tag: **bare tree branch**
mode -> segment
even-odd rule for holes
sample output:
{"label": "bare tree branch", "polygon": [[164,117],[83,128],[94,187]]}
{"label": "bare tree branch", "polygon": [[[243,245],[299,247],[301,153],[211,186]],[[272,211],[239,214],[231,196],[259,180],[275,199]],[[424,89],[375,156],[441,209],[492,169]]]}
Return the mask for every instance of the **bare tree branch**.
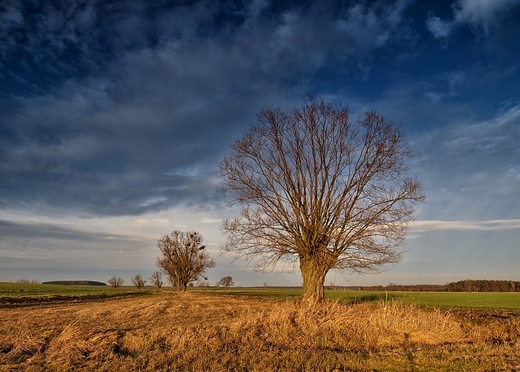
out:
{"label": "bare tree branch", "polygon": [[190,281],[197,280],[207,269],[215,266],[214,260],[210,258],[208,253],[205,251],[205,247],[202,243],[202,236],[196,231],[191,231],[183,232],[176,230],[169,235],[165,236],[158,241],[157,245],[161,252],[162,256],[157,258],[157,266],[167,275],[172,286],[178,290],[182,290],[186,291],[187,285]]}
{"label": "bare tree branch", "polygon": [[123,285],[124,284],[124,280],[122,278],[118,277],[113,277],[108,280],[109,286],[110,284],[113,288],[117,288]]}
{"label": "bare tree branch", "polygon": [[145,287],[146,280],[142,278],[143,277],[139,274],[138,274],[131,279],[133,284],[139,289],[141,289]]}
{"label": "bare tree branch", "polygon": [[326,273],[331,269],[360,273],[383,271],[401,259],[408,223],[412,220],[416,204],[424,200],[420,182],[408,175],[405,160],[412,155],[400,130],[378,113],[371,111],[355,123],[351,122],[348,108],[326,103],[322,100],[310,99],[288,114],[277,108],[261,111],[249,133],[232,145],[231,154],[220,163],[221,176],[226,180],[222,190],[230,197],[230,205],[241,204],[241,211],[238,217],[224,220],[222,226],[228,237],[224,251],[234,252],[236,256],[256,260],[256,270],[269,270],[280,262],[294,264],[299,261],[304,281],[304,297],[323,297],[323,284]]}
{"label": "bare tree branch", "polygon": [[163,284],[162,277],[162,272],[160,271],[154,271],[149,279],[152,284],[158,289],[162,289],[161,288]]}

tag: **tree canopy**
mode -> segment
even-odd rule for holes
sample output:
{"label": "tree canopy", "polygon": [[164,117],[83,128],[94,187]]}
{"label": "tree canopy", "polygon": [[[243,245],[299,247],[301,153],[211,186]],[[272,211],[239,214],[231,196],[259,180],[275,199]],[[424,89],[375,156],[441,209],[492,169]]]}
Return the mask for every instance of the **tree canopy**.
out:
{"label": "tree canopy", "polygon": [[401,260],[408,222],[412,221],[416,203],[424,201],[420,182],[409,175],[405,161],[412,153],[400,129],[377,112],[368,111],[356,123],[351,120],[348,108],[309,98],[289,113],[278,109],[267,109],[260,112],[255,123],[247,134],[232,145],[230,154],[220,164],[221,175],[226,183],[222,188],[232,205],[237,204],[241,206],[240,216],[223,221],[222,229],[227,235],[227,242],[223,249],[254,261],[256,270],[266,270],[278,267],[294,269],[298,263],[303,277],[303,302],[313,302],[323,299],[325,275],[332,269],[354,273],[370,273],[382,271]]}
{"label": "tree canopy", "polygon": [[141,289],[145,287],[146,281],[139,273],[132,278],[131,279],[133,284],[139,289]]}
{"label": "tree canopy", "polygon": [[157,241],[157,245],[162,255],[157,258],[157,266],[167,275],[172,286],[177,289],[186,291],[187,285],[190,281],[196,280],[204,274],[207,269],[215,266],[214,260],[210,258],[205,246],[202,244],[203,240],[200,233],[193,230],[185,232],[175,230],[170,235],[166,235]]}
{"label": "tree canopy", "polygon": [[234,282],[231,276],[227,276],[225,277],[224,277],[219,281],[219,285],[223,287],[232,287],[234,284]]}
{"label": "tree canopy", "polygon": [[156,271],[154,272],[153,272],[149,279],[149,280],[156,288],[161,289],[162,285],[163,285],[162,276],[162,272],[160,271]]}
{"label": "tree canopy", "polygon": [[108,280],[109,285],[115,288],[117,288],[123,285],[124,284],[124,280],[122,278],[118,277],[113,277]]}

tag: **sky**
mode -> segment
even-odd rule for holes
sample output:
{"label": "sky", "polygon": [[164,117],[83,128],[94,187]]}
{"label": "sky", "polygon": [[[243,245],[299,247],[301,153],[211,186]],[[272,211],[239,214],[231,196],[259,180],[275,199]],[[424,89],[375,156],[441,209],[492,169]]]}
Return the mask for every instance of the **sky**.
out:
{"label": "sky", "polygon": [[72,1],[1,0],[0,5],[0,281],[96,280],[105,282],[113,276],[122,277],[128,285],[137,273],[146,278],[156,269],[157,239],[177,229],[199,231],[217,265],[206,273],[211,285],[225,276],[232,276],[236,286],[302,285],[300,272],[254,273],[244,260],[233,261],[218,251],[226,239],[220,229],[221,221],[238,213],[217,190],[220,183],[218,164],[230,152],[230,145],[247,133],[260,110],[267,108],[293,109],[308,95],[348,105],[355,121],[366,110],[376,110],[401,127],[415,155],[407,164],[423,185],[427,201],[417,208],[416,221],[410,225],[403,260],[384,273],[368,275],[330,272],[325,282],[340,285],[438,284],[467,279],[520,280],[520,22],[520,0],[457,0],[447,1],[401,0],[287,1],[283,0],[215,1],[76,0]]}

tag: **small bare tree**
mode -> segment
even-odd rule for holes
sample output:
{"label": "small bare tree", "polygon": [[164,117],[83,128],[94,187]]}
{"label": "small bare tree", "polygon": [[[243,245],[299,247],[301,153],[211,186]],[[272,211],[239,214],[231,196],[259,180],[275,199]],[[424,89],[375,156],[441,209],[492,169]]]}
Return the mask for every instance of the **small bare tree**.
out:
{"label": "small bare tree", "polygon": [[123,285],[124,284],[124,280],[122,278],[118,277],[112,277],[112,278],[108,280],[109,285],[113,287],[113,288],[117,288]]}
{"label": "small bare tree", "polygon": [[288,113],[275,109],[264,110],[257,117],[257,122],[246,136],[231,145],[231,154],[220,163],[221,176],[226,180],[222,190],[229,196],[231,205],[238,204],[242,207],[239,217],[224,220],[222,227],[228,238],[223,250],[254,261],[256,270],[274,269],[280,263],[284,263],[282,269],[293,270],[299,264],[303,279],[303,304],[310,304],[324,299],[324,280],[330,269],[355,273],[380,272],[401,260],[408,222],[412,220],[416,203],[424,201],[420,183],[415,178],[408,176],[405,161],[412,154],[400,130],[378,113],[369,110],[357,123],[352,122],[347,108],[326,103],[322,100],[308,99],[301,106]]}
{"label": "small bare tree", "polygon": [[149,279],[150,281],[156,288],[161,289],[162,285],[163,285],[162,276],[162,272],[158,271],[154,271]]}
{"label": "small bare tree", "polygon": [[158,241],[157,245],[161,252],[161,257],[157,257],[157,266],[167,274],[170,282],[175,289],[186,291],[188,283],[201,277],[207,280],[207,278],[202,276],[207,269],[215,266],[214,260],[210,258],[205,246],[202,243],[202,237],[200,233],[196,231],[183,232],[176,230],[169,235],[165,236]]}
{"label": "small bare tree", "polygon": [[219,283],[221,287],[232,287],[234,284],[233,280],[231,276],[226,276],[221,279]]}
{"label": "small bare tree", "polygon": [[146,280],[144,280],[140,274],[138,274],[131,279],[134,285],[139,289],[141,289],[145,287]]}

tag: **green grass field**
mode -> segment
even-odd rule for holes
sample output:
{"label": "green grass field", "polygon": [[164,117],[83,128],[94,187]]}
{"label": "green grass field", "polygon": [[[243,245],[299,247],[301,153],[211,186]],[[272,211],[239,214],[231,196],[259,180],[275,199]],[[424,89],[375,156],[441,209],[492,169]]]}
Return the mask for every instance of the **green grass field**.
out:
{"label": "green grass field", "polygon": [[[370,302],[374,303],[384,301],[396,301],[405,304],[409,304],[413,303],[422,306],[441,308],[447,308],[504,309],[520,311],[520,293],[509,293],[489,292],[479,293],[449,292],[395,292],[373,291],[357,291],[327,290],[325,293],[327,298],[332,301],[337,301],[340,303],[353,303]],[[216,294],[238,296],[244,296],[280,300],[296,300],[301,298],[301,290],[290,288],[194,288],[191,290],[211,294]]]}
{"label": "green grass field", "polygon": [[11,299],[15,300],[34,299],[53,297],[75,297],[90,297],[94,298],[99,297],[114,297],[122,295],[135,294],[140,294],[151,293],[151,289],[138,290],[134,287],[122,287],[115,289],[109,286],[66,285],[41,284],[15,283],[0,282],[0,299]]}
{"label": "green grass field", "polygon": [[[520,293],[506,293],[492,292],[480,293],[442,292],[397,292],[326,290],[326,296],[329,300],[349,304],[367,302],[371,303],[395,301],[404,304],[409,304],[413,303],[421,306],[441,308],[503,309],[520,311]],[[115,289],[109,286],[60,285],[12,283],[0,282],[0,299],[9,299],[18,300],[56,297],[71,298],[92,298],[115,297],[123,295],[140,295],[154,293],[155,289],[148,287],[142,290],[138,290],[134,287],[126,286]],[[282,301],[291,301],[301,299],[301,289],[293,288],[223,288],[204,287],[200,288],[190,288],[190,291],[209,294],[220,295],[241,296]],[[170,291],[170,288],[164,288],[163,291]]]}

